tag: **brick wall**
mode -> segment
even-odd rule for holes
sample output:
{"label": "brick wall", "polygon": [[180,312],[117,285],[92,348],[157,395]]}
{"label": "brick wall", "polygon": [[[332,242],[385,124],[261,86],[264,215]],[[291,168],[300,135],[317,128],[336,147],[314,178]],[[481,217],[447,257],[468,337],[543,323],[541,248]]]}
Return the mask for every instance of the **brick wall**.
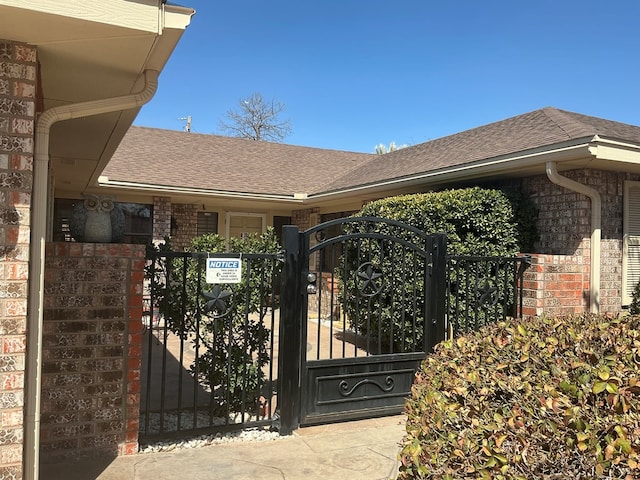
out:
{"label": "brick wall", "polygon": [[2,262],[0,268],[0,479],[22,478],[22,460],[24,385],[29,242],[30,234],[30,213],[32,182],[34,120],[36,107],[37,76],[36,49],[27,45],[0,40],[0,258]]}
{"label": "brick wall", "polygon": [[320,215],[318,214],[319,208],[308,208],[310,209],[296,210],[293,211],[291,216],[292,220],[292,224],[298,226],[299,230],[303,231],[307,229],[320,223],[319,221]]}
{"label": "brick wall", "polygon": [[559,255],[533,254],[531,266],[525,271],[523,279],[523,315],[527,316],[547,314],[552,315],[564,315],[589,311],[589,276],[590,266],[588,257],[578,257]]}
{"label": "brick wall", "polygon": [[41,458],[44,463],[68,457],[130,454],[137,452],[142,332],[142,293],[145,247],[140,245],[69,243],[50,243],[46,247],[41,436]]}
{"label": "brick wall", "polygon": [[152,240],[155,244],[163,242],[165,237],[170,236],[171,216],[171,197],[153,197],[153,238]]}
{"label": "brick wall", "polygon": [[197,206],[192,204],[172,204],[172,216],[177,227],[177,228],[174,234],[171,238],[174,249],[178,251],[182,251],[190,245],[191,241],[197,234]]}
{"label": "brick wall", "polygon": [[[540,239],[534,251],[544,253],[534,257],[534,263],[525,276],[531,289],[524,294],[530,311],[563,314],[588,311],[591,220],[591,202],[589,198],[554,184],[545,175],[523,179],[523,189],[540,209],[538,224]],[[625,180],[637,180],[639,176],[626,173],[584,169],[561,173],[566,177],[596,189],[602,197],[602,210],[600,308],[601,312],[616,313],[621,312],[622,252],[622,234],[623,188]],[[544,296],[531,290],[535,284],[545,289]]]}

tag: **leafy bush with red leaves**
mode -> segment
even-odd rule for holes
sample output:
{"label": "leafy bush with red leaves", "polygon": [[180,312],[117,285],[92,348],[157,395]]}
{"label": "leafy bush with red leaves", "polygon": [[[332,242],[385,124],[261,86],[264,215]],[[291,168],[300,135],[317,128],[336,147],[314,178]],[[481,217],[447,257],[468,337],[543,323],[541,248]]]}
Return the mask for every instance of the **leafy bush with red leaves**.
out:
{"label": "leafy bush with red leaves", "polygon": [[440,344],[433,355],[426,359],[417,375],[411,396],[406,402],[407,430],[400,455],[401,465],[398,479],[505,479],[520,480],[543,479],[640,479],[640,316],[613,318],[595,315],[582,315],[563,318],[539,318],[509,321],[485,327],[477,332]]}

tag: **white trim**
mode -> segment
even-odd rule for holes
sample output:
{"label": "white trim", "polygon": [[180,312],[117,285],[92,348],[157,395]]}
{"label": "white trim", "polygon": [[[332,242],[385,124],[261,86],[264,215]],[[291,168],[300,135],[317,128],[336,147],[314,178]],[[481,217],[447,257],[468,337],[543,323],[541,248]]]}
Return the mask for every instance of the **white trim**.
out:
{"label": "white trim", "polygon": [[235,198],[245,200],[272,200],[283,201],[300,204],[305,202],[301,199],[294,199],[291,195],[281,194],[266,194],[217,190],[190,187],[168,186],[140,183],[125,181],[114,181],[109,179],[108,176],[101,175],[98,179],[98,185],[102,188],[125,188],[129,190],[142,191],[151,191],[159,195],[162,193],[175,193],[210,197]]}
{"label": "white trim", "polygon": [[81,21],[101,23],[141,31],[156,33],[161,33],[158,15],[160,10],[157,0],[144,0],[117,2],[106,2],[102,0],[67,0],[63,2],[59,0],[0,0],[0,5],[8,6],[48,14],[76,19]]}
{"label": "white trim", "polygon": [[[632,292],[640,277],[637,272],[640,270],[640,207],[640,182],[625,180],[624,185],[623,208],[623,228],[622,251],[622,279],[621,290],[622,306],[629,306],[632,300]],[[635,250],[637,254],[633,260],[630,254],[630,249]],[[631,196],[637,196],[638,201],[630,203]],[[636,222],[631,222],[632,218],[636,218]]]}

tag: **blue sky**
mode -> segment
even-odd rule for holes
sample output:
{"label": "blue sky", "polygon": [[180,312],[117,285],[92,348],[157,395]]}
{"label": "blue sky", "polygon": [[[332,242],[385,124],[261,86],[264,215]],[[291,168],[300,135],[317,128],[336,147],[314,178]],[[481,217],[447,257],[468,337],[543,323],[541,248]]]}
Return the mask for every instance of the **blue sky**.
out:
{"label": "blue sky", "polygon": [[256,92],[287,105],[283,116],[290,119],[294,132],[284,140],[289,144],[371,153],[378,143],[415,144],[548,106],[640,125],[640,0],[541,0],[531,1],[509,0],[270,0],[182,0],[178,3],[197,9],[194,18],[161,75],[158,93],[136,118],[135,125],[181,130],[185,123],[178,118],[192,116],[192,132],[222,134],[217,125],[228,109],[236,109],[239,100]]}

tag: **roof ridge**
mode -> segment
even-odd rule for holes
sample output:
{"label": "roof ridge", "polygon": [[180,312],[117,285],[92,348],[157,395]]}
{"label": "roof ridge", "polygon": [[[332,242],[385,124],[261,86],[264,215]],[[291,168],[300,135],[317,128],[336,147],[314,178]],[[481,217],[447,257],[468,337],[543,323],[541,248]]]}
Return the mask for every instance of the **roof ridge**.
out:
{"label": "roof ridge", "polygon": [[576,136],[588,136],[597,134],[593,126],[577,118],[579,114],[549,106],[542,109],[541,110],[552,122],[570,138],[576,138]]}

